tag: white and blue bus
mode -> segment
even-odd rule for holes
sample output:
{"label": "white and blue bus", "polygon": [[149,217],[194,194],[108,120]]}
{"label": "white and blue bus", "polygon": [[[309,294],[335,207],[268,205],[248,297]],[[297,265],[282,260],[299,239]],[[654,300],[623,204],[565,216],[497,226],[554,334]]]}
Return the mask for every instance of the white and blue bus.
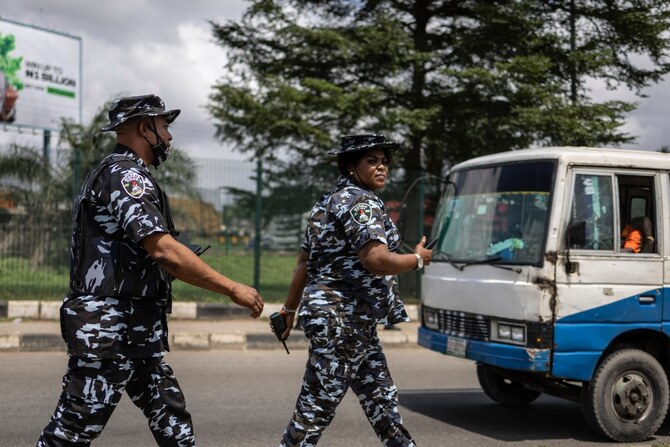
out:
{"label": "white and blue bus", "polygon": [[[598,432],[618,442],[637,442],[652,437],[665,418],[669,400],[668,372],[670,367],[670,184],[670,153],[576,147],[529,149],[484,156],[458,164],[448,174],[433,229],[433,237],[440,238],[422,278],[422,300],[419,344],[427,349],[476,361],[480,386],[492,400],[508,405],[528,405],[543,392],[580,403],[587,421]],[[638,232],[635,249],[624,249],[623,228]]]}

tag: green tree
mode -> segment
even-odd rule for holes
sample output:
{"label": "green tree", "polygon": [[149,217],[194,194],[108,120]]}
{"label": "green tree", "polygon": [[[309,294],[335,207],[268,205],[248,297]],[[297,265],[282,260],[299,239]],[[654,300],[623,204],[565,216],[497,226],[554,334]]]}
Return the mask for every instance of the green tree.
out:
{"label": "green tree", "polygon": [[385,131],[403,140],[409,148],[401,164],[409,174],[423,169],[439,175],[444,165],[474,156],[537,144],[614,144],[631,141],[631,137],[616,130],[634,105],[618,101],[596,103],[588,96],[587,79],[604,80],[613,88],[622,83],[638,92],[668,71],[668,30],[670,7],[666,1],[559,0],[435,1],[394,0],[390,1],[254,0],[241,21],[212,25],[214,36],[229,54],[229,69],[211,95],[210,109],[217,121],[218,137],[237,145],[240,150],[265,157],[272,163],[289,156],[288,168],[302,163],[304,173],[322,169],[322,153],[337,144],[340,135],[360,131]]}
{"label": "green tree", "polygon": [[[604,80],[612,88],[623,84],[638,92],[668,71],[668,36],[670,4],[660,0],[617,1],[613,0],[461,0],[253,0],[241,20],[212,25],[214,37],[227,52],[229,68],[211,94],[210,111],[216,120],[218,137],[263,160],[290,160],[275,170],[269,181],[306,189],[331,181],[336,170],[325,171],[323,154],[346,133],[383,132],[402,141],[407,149],[398,157],[406,187],[428,172],[439,177],[450,164],[478,155],[534,145],[582,145],[617,144],[633,140],[618,129],[635,105],[620,101],[597,102],[588,95],[588,80]],[[418,239],[420,223],[407,219],[403,238],[410,243]],[[420,215],[419,194],[408,197],[406,216]],[[289,178],[297,165],[300,176]]]}

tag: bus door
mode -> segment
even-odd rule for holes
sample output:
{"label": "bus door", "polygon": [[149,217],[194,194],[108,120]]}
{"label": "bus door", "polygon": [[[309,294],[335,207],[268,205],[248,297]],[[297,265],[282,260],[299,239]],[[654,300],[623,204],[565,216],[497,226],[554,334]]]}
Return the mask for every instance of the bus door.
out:
{"label": "bus door", "polygon": [[[658,253],[656,204],[659,200],[658,181],[654,173],[614,171],[598,169],[574,169],[569,179],[569,206],[563,218],[567,224],[564,255],[556,268],[556,282],[554,352],[552,371],[555,376],[583,380],[589,379],[602,352],[617,336],[625,332],[642,329],[660,330],[663,312],[663,259]],[[639,247],[632,250],[626,247],[626,235],[632,231],[639,233]]]}

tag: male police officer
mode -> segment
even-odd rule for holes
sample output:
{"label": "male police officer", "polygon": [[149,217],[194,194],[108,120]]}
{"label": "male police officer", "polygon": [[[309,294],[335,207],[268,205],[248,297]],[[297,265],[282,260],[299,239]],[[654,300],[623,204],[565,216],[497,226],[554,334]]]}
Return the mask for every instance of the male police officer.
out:
{"label": "male police officer", "polygon": [[171,369],[162,357],[168,349],[166,315],[170,309],[172,277],[178,278],[197,286],[227,295],[238,305],[248,308],[255,319],[263,311],[263,300],[255,289],[233,281],[213,270],[188,248],[176,240],[168,200],[149,171],[148,165],[157,167],[169,157],[171,136],[168,127],[181,110],[166,110],[163,101],[155,94],[123,98],[112,103],[109,112],[110,123],[99,130],[116,132],[117,144],[114,151],[89,173],[74,204],[70,291],[61,309],[61,327],[70,357],[61,396],[56,409],[37,444],[41,446],[86,446],[100,434],[125,390],[135,405],[142,409],[156,442],[161,446],[194,446],[195,442],[190,414],[185,408],[184,397]]}

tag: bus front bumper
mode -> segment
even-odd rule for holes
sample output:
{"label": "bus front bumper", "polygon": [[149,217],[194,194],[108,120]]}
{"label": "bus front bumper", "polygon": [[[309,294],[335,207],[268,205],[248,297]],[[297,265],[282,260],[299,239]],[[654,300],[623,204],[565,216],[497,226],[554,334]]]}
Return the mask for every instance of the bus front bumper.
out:
{"label": "bus front bumper", "polygon": [[486,364],[508,369],[523,371],[542,372],[550,372],[550,349],[533,349],[522,346],[454,337],[425,327],[420,327],[418,331],[418,344],[425,348],[445,354],[465,358]]}

